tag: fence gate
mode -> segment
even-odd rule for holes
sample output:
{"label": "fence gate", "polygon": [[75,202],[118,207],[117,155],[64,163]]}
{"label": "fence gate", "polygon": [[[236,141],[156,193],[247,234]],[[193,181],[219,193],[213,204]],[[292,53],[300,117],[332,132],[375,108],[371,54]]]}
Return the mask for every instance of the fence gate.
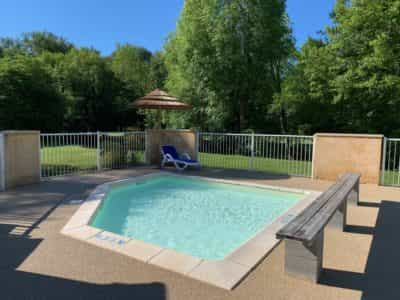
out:
{"label": "fence gate", "polygon": [[113,133],[101,133],[99,137],[99,143],[98,168],[99,170],[110,169],[118,169],[131,167],[139,163],[145,163],[145,132],[128,132],[124,133],[117,132]]}
{"label": "fence gate", "polygon": [[93,172],[108,169],[113,169],[126,168],[136,164],[145,162],[145,132],[120,132],[116,133],[108,132],[98,132],[90,133],[71,133],[41,134],[41,174],[42,178],[48,177],[61,176],[84,172]]}

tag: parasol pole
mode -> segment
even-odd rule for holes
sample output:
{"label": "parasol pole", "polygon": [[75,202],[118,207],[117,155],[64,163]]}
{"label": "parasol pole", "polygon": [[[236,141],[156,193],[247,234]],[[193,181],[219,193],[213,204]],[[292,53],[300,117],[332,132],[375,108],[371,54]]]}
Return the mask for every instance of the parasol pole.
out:
{"label": "parasol pole", "polygon": [[158,109],[156,111],[156,120],[155,129],[161,129],[162,116],[161,111],[162,110]]}

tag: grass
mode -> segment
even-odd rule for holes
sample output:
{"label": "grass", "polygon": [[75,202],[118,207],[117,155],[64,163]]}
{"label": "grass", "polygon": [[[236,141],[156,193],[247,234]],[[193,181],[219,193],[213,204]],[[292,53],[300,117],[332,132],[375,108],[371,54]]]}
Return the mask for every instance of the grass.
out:
{"label": "grass", "polygon": [[42,172],[63,171],[69,173],[77,171],[89,170],[97,168],[97,149],[81,147],[82,146],[63,146],[61,147],[49,147],[41,149],[42,167]]}
{"label": "grass", "polygon": [[[42,159],[42,176],[50,176],[68,174],[85,171],[97,170],[97,148],[88,148],[75,145],[76,146],[48,147],[41,149]],[[255,171],[263,171],[272,173],[287,174],[302,176],[311,176],[312,165],[311,162],[282,160],[259,157],[255,157],[253,166]],[[250,160],[248,156],[200,153],[200,159],[202,166],[206,167],[249,170],[250,166]],[[129,157],[121,158],[121,155],[107,151],[103,151],[101,164],[103,168],[120,167],[134,165],[140,162],[144,162],[144,151],[138,151]],[[385,175],[382,184],[389,186],[400,186],[400,174],[398,170],[394,171],[385,171]],[[120,164],[123,159],[127,160],[125,164]]]}
{"label": "grass", "polygon": [[[303,161],[287,160],[273,159],[262,157],[255,157],[253,163],[254,170],[275,173],[296,175],[303,176],[311,176],[312,166],[311,162]],[[250,159],[248,156],[216,154],[200,153],[200,160],[203,166],[207,167],[248,170],[250,167]]]}
{"label": "grass", "polygon": [[[89,148],[75,145],[73,146],[47,147],[41,149],[41,158],[42,176],[46,177],[51,176],[68,174],[85,171],[97,170],[97,148]],[[102,152],[101,166],[105,169],[113,167],[114,168],[120,168],[136,164],[136,163],[144,161],[144,151],[131,152],[129,155],[124,155],[122,153],[107,151],[107,149]],[[115,151],[118,148],[114,148]]]}
{"label": "grass", "polygon": [[385,171],[384,178],[382,184],[388,186],[399,186],[400,184],[400,172],[397,170],[393,170],[395,171]]}
{"label": "grass", "polygon": [[[41,149],[42,157],[42,172],[43,176],[48,176],[66,174],[84,171],[97,170],[97,148],[88,148],[75,145],[73,146],[49,147]],[[254,170],[276,173],[297,175],[304,176],[311,176],[311,162],[270,159],[261,157],[254,157]],[[200,160],[203,166],[207,167],[248,170],[250,166],[250,160],[248,156],[200,153]],[[103,168],[120,167],[128,165],[133,165],[138,162],[144,162],[144,151],[139,151],[134,153],[134,157],[123,157],[118,153],[107,151],[103,151],[101,164]],[[124,163],[127,158],[126,164],[120,162],[123,161]]]}

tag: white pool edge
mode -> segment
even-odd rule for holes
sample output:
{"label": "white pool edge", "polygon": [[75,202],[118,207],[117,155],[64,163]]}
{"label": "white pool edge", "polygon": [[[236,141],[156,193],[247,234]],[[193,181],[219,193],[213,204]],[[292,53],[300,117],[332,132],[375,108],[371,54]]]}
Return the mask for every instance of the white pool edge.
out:
{"label": "white pool edge", "polygon": [[[99,185],[79,208],[60,232],[67,236],[131,257],[140,261],[154,265],[227,290],[232,290],[281,242],[276,237],[276,232],[288,223],[314,201],[322,193],[313,191],[296,189],[222,179],[217,179],[199,176],[191,176],[162,171]],[[171,249],[165,248],[95,228],[89,225],[98,208],[110,189],[116,186],[130,184],[148,178],[153,177],[163,175],[193,178],[229,184],[262,188],[272,190],[305,194],[304,198],[300,200],[293,206],[275,219],[275,221],[267,225],[254,236],[237,249],[222,260],[216,261],[207,260],[181,253]]]}

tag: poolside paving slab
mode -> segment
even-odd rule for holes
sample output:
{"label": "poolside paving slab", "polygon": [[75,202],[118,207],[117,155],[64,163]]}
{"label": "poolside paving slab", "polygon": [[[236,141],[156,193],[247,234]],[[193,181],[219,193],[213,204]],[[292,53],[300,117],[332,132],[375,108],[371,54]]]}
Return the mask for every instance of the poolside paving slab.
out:
{"label": "poolside paving slab", "polygon": [[67,232],[68,230],[78,228],[87,225],[94,212],[95,211],[89,210],[83,210],[79,209],[71,218],[63,228],[64,232]]}
{"label": "poolside paving slab", "polygon": [[86,241],[97,234],[101,232],[101,230],[93,227],[87,226],[85,226],[87,225],[79,227],[70,229],[64,229],[60,232],[71,237],[75,239]]}
{"label": "poolside paving slab", "polygon": [[146,263],[161,252],[163,248],[156,245],[149,244],[141,241],[132,239],[122,247],[118,248],[118,252]]}
{"label": "poolside paving slab", "polygon": [[101,231],[96,234],[86,241],[92,244],[109,250],[121,252],[119,250],[131,240],[129,237],[120,236],[110,232],[105,231]]}
{"label": "poolside paving slab", "polygon": [[214,261],[208,261],[204,260],[188,274],[192,278],[214,285],[221,288],[230,290],[234,288],[251,270],[251,268],[228,260]]}
{"label": "poolside paving slab", "polygon": [[83,201],[82,205],[80,206],[79,210],[86,211],[93,213],[101,203],[101,198],[94,200],[89,200]]}
{"label": "poolside paving slab", "polygon": [[194,268],[202,262],[202,259],[198,258],[182,253],[177,252],[173,250],[168,249],[164,249],[164,250],[150,260],[150,263],[165,269],[179,273],[186,274],[193,270]]}
{"label": "poolside paving slab", "polygon": [[275,238],[272,232],[265,232],[261,233],[235,251],[227,257],[227,260],[246,266],[253,268],[269,254],[275,247],[280,241]]}

